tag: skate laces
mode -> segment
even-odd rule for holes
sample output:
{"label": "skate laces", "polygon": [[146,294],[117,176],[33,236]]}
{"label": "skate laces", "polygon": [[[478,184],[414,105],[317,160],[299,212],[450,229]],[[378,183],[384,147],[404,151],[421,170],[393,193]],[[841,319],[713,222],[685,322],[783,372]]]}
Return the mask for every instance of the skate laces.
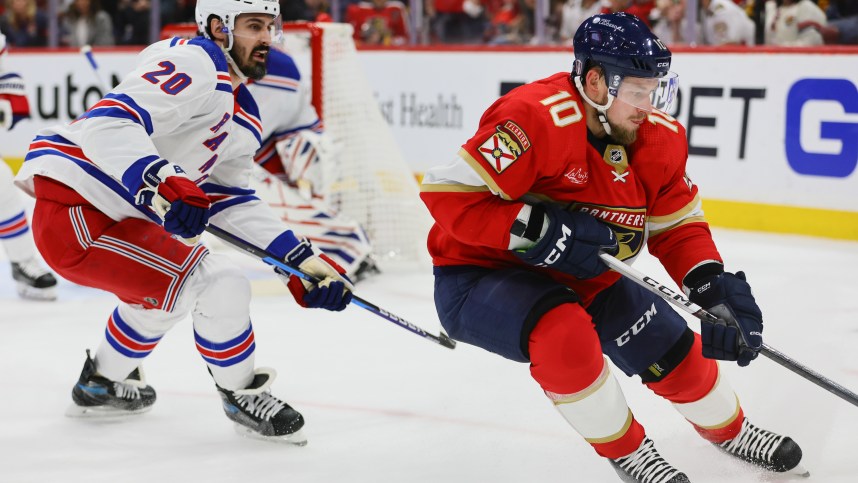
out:
{"label": "skate laces", "polygon": [[123,382],[114,381],[113,384],[114,393],[118,398],[127,400],[140,399],[140,388],[136,381],[131,381],[127,380]]}
{"label": "skate laces", "polygon": [[628,456],[614,460],[619,467],[636,479],[642,482],[653,483],[666,482],[681,472],[673,467],[665,460],[661,456],[655,448],[652,440],[645,438],[639,448],[633,453]]}
{"label": "skate laces", "polygon": [[50,272],[34,257],[15,264],[20,272],[33,279],[37,279]]}
{"label": "skate laces", "polygon": [[138,367],[123,381],[111,381],[113,384],[114,394],[121,399],[130,400],[141,399],[141,395],[140,390],[146,388],[147,386],[143,375],[142,368]]}
{"label": "skate laces", "polygon": [[286,404],[267,392],[254,395],[237,395],[236,400],[241,406],[245,410],[260,419],[269,420],[281,410],[285,408]]}
{"label": "skate laces", "polygon": [[733,454],[767,462],[772,462],[772,457],[775,451],[784,437],[766,430],[757,427],[750,423],[747,418],[743,420],[741,429],[738,435],[734,438],[718,445],[723,449]]}
{"label": "skate laces", "polygon": [[257,368],[255,371],[255,377],[252,386],[248,388],[239,390],[233,392],[234,397],[241,407],[254,416],[261,419],[269,420],[281,410],[286,407],[286,403],[271,395],[270,391],[270,387],[277,375],[276,371],[272,368]]}

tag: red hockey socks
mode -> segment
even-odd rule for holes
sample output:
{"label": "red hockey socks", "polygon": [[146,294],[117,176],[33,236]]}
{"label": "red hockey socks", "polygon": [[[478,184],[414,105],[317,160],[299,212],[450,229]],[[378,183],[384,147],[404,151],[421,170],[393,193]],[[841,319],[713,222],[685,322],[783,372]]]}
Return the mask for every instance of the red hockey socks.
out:
{"label": "red hockey socks", "polygon": [[673,403],[675,408],[690,422],[702,437],[714,443],[720,443],[735,437],[739,432],[744,416],[737,397],[727,381],[721,377],[718,364],[715,360],[702,357],[701,343],[699,334],[695,334],[694,342],[688,354],[682,362],[662,380],[645,384],[653,391]]}
{"label": "red hockey socks", "polygon": [[531,374],[570,425],[590,443],[599,455],[613,459],[625,456],[636,450],[645,437],[644,428],[634,419],[618,383],[612,374],[601,352],[601,346],[589,315],[579,304],[563,304],[548,312],[540,319],[530,336]]}

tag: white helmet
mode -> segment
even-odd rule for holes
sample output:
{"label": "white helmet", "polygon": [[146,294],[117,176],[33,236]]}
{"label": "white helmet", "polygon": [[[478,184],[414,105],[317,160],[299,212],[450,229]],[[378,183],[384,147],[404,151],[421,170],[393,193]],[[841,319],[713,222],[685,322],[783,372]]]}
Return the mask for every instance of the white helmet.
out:
{"label": "white helmet", "polygon": [[211,38],[207,29],[209,16],[214,15],[221,19],[227,30],[228,40],[225,50],[231,49],[233,42],[233,32],[235,25],[235,20],[240,14],[249,13],[257,13],[268,14],[276,18],[280,13],[279,0],[197,0],[195,11],[196,22],[199,30],[206,38]]}

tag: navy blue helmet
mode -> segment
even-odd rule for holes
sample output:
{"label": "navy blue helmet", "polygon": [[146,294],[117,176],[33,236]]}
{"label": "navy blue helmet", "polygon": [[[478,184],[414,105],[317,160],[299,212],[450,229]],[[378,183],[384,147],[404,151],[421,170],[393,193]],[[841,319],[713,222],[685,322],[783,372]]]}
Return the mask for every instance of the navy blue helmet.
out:
{"label": "navy blue helmet", "polygon": [[610,94],[616,96],[623,79],[627,76],[650,78],[664,78],[668,76],[671,62],[671,51],[650,30],[642,21],[633,15],[622,13],[594,15],[580,25],[573,38],[575,60],[571,76],[583,76],[591,68],[597,66],[602,68]]}

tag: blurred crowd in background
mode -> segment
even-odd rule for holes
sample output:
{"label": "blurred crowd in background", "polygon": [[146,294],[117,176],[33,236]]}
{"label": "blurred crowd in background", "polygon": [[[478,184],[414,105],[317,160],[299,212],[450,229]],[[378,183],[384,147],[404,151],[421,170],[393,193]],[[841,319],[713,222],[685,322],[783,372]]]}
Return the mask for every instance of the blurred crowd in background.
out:
{"label": "blurred crowd in background", "polygon": [[[281,0],[283,21],[338,21],[351,23],[355,29],[355,40],[365,45],[454,44],[487,45],[569,45],[578,25],[593,14],[622,11],[641,17],[667,44],[811,46],[830,44],[858,44],[858,0],[454,0]],[[159,39],[162,27],[194,21],[194,0],[0,0],[0,28],[10,45],[19,47],[145,45]]]}

